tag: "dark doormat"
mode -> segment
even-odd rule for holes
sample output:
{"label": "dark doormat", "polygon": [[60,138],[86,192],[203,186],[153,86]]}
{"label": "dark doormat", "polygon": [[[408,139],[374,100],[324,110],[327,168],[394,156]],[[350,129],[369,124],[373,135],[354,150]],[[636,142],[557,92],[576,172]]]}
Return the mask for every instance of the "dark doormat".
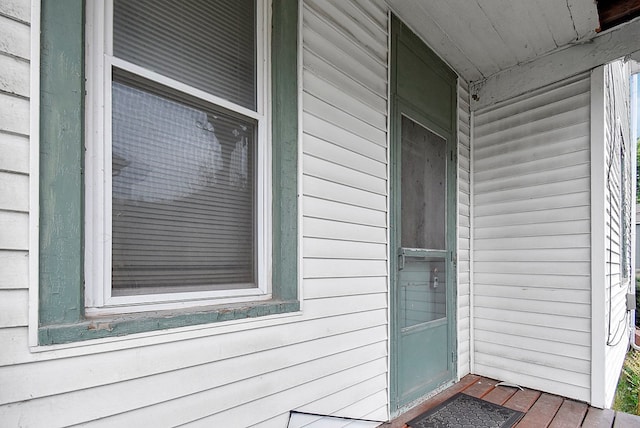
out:
{"label": "dark doormat", "polygon": [[523,417],[524,413],[488,402],[479,399],[462,393],[458,393],[441,404],[406,423],[410,428],[507,428],[511,427]]}

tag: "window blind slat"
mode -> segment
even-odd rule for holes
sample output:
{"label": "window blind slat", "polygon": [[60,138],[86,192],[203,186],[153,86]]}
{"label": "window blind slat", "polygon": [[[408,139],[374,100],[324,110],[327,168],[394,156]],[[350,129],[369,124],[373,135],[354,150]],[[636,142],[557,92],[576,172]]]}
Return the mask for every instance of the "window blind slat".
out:
{"label": "window blind slat", "polygon": [[115,56],[131,62],[251,109],[256,110],[256,12],[255,0],[226,1],[222,0],[139,0],[133,1],[115,0],[114,5],[114,32],[113,43]]}

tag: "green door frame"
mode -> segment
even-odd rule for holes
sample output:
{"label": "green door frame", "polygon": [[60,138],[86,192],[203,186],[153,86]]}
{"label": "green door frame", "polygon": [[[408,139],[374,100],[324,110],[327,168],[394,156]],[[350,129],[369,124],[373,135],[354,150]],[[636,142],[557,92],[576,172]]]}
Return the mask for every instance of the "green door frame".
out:
{"label": "green door frame", "polygon": [[[392,416],[400,413],[404,407],[434,390],[420,391],[414,396],[401,400],[398,383],[400,339],[398,300],[398,263],[401,234],[399,228],[401,204],[401,143],[401,119],[404,114],[447,140],[448,157],[447,162],[447,192],[446,235],[448,251],[447,258],[447,308],[449,347],[450,357],[447,362],[450,375],[449,379],[440,385],[433,385],[434,389],[452,383],[457,375],[457,339],[456,335],[457,303],[457,149],[457,75],[439,58],[406,26],[393,14],[391,24],[390,90],[391,112],[390,147],[389,151],[391,168],[390,183],[390,253],[391,354],[390,377],[391,412]],[[399,42],[408,47],[433,69],[436,74],[451,83],[448,94],[451,98],[451,107],[447,118],[433,117],[424,113],[424,108],[401,96],[399,86],[397,56]]]}

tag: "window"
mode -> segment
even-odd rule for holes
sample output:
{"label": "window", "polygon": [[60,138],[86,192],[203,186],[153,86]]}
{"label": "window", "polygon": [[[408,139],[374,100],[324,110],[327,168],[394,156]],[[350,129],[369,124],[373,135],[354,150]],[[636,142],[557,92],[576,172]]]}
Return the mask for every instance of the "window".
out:
{"label": "window", "polygon": [[153,310],[172,306],[169,302],[189,300],[195,305],[270,298],[271,289],[266,267],[270,264],[270,224],[267,208],[270,204],[270,140],[267,135],[266,68],[268,50],[263,2],[254,0],[229,1],[109,0],[88,3],[87,52],[87,159],[86,211],[93,214],[86,220],[86,286],[85,303],[89,313]]}
{"label": "window", "polygon": [[[297,0],[250,1],[124,1],[84,2],[77,0],[59,4],[53,1],[42,2],[40,184],[39,343],[50,344],[299,310],[297,291]],[[89,17],[84,28],[83,3]]]}
{"label": "window", "polygon": [[624,133],[622,129],[622,125],[618,122],[616,125],[616,136],[620,143],[620,152],[619,156],[620,162],[620,204],[619,213],[620,217],[619,222],[621,228],[620,235],[621,278],[625,280],[631,279],[631,225],[632,223],[630,202],[633,194],[631,186],[632,184],[629,173],[630,169],[629,162],[628,150]]}

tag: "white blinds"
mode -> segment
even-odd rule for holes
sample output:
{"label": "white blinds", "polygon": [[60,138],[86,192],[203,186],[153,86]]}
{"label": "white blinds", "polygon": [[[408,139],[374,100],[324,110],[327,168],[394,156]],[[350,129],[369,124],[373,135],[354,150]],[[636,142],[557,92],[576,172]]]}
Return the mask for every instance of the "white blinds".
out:
{"label": "white blinds", "polygon": [[132,1],[116,0],[114,4],[113,47],[115,56],[208,92],[252,110],[256,109],[256,11],[255,0],[140,0]]}
{"label": "white blinds", "polygon": [[[114,296],[131,294],[255,287],[255,163],[257,124],[252,120],[124,71],[114,69],[112,89],[112,292]],[[114,55],[248,107],[255,109],[255,17],[253,2],[155,1],[114,2]]]}

